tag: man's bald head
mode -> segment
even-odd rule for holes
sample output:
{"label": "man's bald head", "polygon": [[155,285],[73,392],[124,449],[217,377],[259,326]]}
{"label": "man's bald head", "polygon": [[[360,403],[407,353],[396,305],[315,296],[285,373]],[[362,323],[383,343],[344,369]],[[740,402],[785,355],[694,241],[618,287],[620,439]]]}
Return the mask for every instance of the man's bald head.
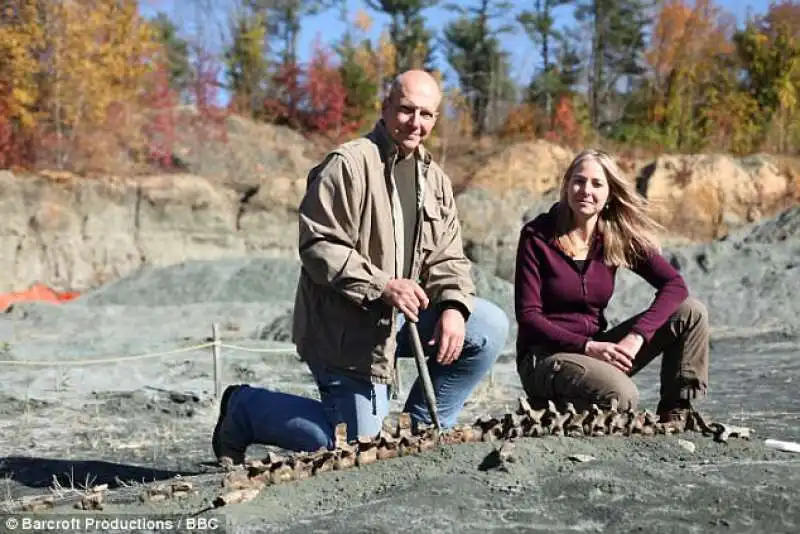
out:
{"label": "man's bald head", "polygon": [[438,81],[429,73],[423,70],[416,69],[406,71],[396,76],[391,85],[387,98],[392,99],[410,93],[418,93],[437,98],[436,106],[437,108],[441,100],[441,92]]}
{"label": "man's bald head", "polygon": [[441,92],[438,83],[434,77],[424,70],[410,70],[402,73],[395,78],[388,94],[383,103],[382,116],[390,134],[404,154],[410,154],[430,135],[438,115],[438,108],[441,102]]}

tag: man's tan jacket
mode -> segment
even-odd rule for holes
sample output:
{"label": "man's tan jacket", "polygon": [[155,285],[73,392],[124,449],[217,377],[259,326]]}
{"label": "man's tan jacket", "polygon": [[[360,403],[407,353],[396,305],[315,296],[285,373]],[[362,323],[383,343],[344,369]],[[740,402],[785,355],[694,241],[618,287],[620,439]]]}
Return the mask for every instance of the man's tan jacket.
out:
{"label": "man's tan jacket", "polygon": [[[402,211],[395,185],[393,171],[397,150],[381,120],[368,135],[339,146],[309,173],[306,193],[300,205],[299,228],[299,249],[302,266],[294,310],[293,340],[303,361],[325,366],[329,372],[367,378],[376,383],[393,384],[397,326],[396,311],[380,297],[390,279],[402,276],[404,256]],[[435,307],[449,300],[471,313],[473,306],[474,286],[470,276],[470,263],[463,251],[460,226],[450,180],[432,160],[429,152],[420,146],[416,153],[418,167],[417,224],[411,278],[418,280]]]}

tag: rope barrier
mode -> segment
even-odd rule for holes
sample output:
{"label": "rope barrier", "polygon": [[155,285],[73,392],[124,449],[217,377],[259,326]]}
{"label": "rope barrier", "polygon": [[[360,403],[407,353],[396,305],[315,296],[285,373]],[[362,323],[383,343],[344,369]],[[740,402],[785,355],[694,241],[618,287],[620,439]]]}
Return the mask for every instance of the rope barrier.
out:
{"label": "rope barrier", "polygon": [[218,345],[222,348],[227,348],[244,352],[259,353],[279,353],[292,352],[295,350],[293,345],[288,345],[284,348],[279,348],[275,347],[269,348],[263,348],[245,347],[238,345],[224,343],[221,343]]}
{"label": "rope barrier", "polygon": [[94,359],[72,360],[39,360],[35,361],[31,360],[0,360],[0,365],[33,366],[53,366],[76,365],[83,365],[105,363],[115,363],[135,360],[139,360],[189,352],[213,346],[214,342],[210,342],[202,344],[165,351],[118,357],[109,357]]}
{"label": "rope barrier", "polygon": [[[272,354],[279,353],[296,352],[293,344],[288,344],[283,347],[270,347],[266,348],[250,347],[235,344],[223,343],[218,334],[217,323],[212,323],[212,341],[171,350],[147,353],[136,355],[64,360],[0,360],[0,366],[43,367],[75,366],[99,364],[118,363],[155,358],[190,352],[211,347],[215,396],[219,396],[222,388],[222,366],[220,349],[225,348],[237,351],[253,353]],[[494,373],[492,368],[489,375],[490,385],[494,385]],[[501,355],[514,354],[513,350],[502,350]]]}
{"label": "rope barrier", "polygon": [[[200,344],[166,351],[116,357],[108,357],[92,359],[66,360],[0,360],[0,365],[23,366],[53,366],[76,365],[86,365],[108,363],[115,363],[153,358],[194,351],[215,346],[215,342],[208,342]],[[283,347],[257,348],[225,343],[216,343],[218,347],[245,352],[256,353],[285,353],[294,351],[294,345],[287,345]],[[513,354],[513,350],[503,350],[500,355]]]}

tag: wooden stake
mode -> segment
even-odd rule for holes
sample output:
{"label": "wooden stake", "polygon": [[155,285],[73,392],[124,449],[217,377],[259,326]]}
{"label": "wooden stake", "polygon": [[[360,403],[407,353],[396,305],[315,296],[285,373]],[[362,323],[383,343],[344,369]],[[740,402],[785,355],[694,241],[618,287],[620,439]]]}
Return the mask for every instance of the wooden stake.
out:
{"label": "wooden stake", "polygon": [[218,326],[216,322],[212,322],[212,351],[213,367],[214,389],[215,398],[219,399],[222,387],[221,380],[221,370],[220,347],[220,339],[218,333]]}

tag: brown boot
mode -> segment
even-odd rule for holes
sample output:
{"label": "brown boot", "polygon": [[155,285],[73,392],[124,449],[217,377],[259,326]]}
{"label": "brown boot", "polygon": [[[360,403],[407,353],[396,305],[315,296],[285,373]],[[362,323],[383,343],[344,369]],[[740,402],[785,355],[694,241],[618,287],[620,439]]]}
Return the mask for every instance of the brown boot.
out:
{"label": "brown boot", "polygon": [[691,402],[687,399],[680,399],[676,401],[667,402],[663,399],[659,401],[656,412],[659,417],[659,422],[667,424],[665,423],[685,422],[688,418],[689,414],[693,409]]}

